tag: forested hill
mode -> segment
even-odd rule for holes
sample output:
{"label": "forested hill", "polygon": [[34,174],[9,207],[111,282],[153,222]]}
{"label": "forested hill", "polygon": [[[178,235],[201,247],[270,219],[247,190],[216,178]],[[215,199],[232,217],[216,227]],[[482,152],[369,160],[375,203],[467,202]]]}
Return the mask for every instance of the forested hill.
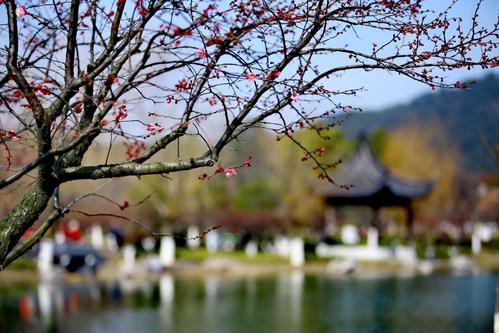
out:
{"label": "forested hill", "polygon": [[365,112],[355,114],[342,125],[343,128],[348,135],[356,135],[361,131],[369,131],[377,128],[394,129],[412,122],[417,122],[423,125],[430,122],[438,125],[446,136],[447,141],[456,145],[462,157],[463,167],[470,171],[498,171],[498,166],[491,156],[481,138],[479,132],[483,133],[484,137],[491,146],[497,146],[499,142],[499,75],[488,75],[466,90],[443,90],[439,92],[426,94],[417,98],[409,104],[396,106],[377,112]]}

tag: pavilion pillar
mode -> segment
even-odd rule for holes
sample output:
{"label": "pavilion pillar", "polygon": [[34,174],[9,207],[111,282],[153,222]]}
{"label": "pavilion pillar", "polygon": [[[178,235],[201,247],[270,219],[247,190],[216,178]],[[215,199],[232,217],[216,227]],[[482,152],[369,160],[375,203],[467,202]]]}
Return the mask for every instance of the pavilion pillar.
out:
{"label": "pavilion pillar", "polygon": [[410,204],[405,207],[406,208],[407,220],[407,231],[406,236],[407,244],[412,244],[414,240],[414,227],[413,223],[414,219],[414,212],[411,204]]}
{"label": "pavilion pillar", "polygon": [[326,238],[333,236],[337,231],[338,227],[337,223],[337,219],[336,210],[334,206],[328,206],[325,208],[323,221],[324,221],[321,232],[323,237]]}
{"label": "pavilion pillar", "polygon": [[380,215],[380,207],[371,207],[373,212],[373,218],[371,222],[371,226],[377,229],[379,235],[380,233],[381,235],[382,227],[382,223]]}

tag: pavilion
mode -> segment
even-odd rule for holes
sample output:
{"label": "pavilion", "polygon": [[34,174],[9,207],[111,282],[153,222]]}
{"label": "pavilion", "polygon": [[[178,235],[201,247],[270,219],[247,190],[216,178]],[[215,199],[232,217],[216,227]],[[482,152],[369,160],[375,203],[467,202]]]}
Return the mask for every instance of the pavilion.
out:
{"label": "pavilion", "polygon": [[397,176],[379,162],[368,145],[364,135],[359,141],[358,148],[352,157],[348,159],[341,169],[333,177],[337,183],[347,185],[347,188],[335,186],[327,191],[325,196],[326,204],[333,207],[350,206],[370,206],[374,213],[374,217],[370,224],[380,230],[379,210],[383,207],[401,207],[405,209],[407,213],[407,220],[408,240],[412,240],[413,234],[413,221],[414,215],[412,205],[414,199],[422,198],[431,191],[433,184],[431,180],[420,181],[416,181]]}

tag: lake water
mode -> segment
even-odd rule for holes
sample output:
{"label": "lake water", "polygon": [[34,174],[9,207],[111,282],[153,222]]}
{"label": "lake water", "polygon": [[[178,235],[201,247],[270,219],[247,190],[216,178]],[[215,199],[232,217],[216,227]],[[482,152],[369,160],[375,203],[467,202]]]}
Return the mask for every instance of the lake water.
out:
{"label": "lake water", "polygon": [[0,332],[190,332],[249,332],[289,333],[301,332],[492,332],[495,301],[495,288],[499,281],[499,274],[468,275],[464,276],[442,275],[402,277],[370,277],[334,278],[322,275],[306,275],[299,271],[279,275],[242,278],[230,278],[214,275],[199,278],[164,275],[156,282],[116,282],[112,283],[88,282],[81,284],[42,284],[32,287],[0,287]]}

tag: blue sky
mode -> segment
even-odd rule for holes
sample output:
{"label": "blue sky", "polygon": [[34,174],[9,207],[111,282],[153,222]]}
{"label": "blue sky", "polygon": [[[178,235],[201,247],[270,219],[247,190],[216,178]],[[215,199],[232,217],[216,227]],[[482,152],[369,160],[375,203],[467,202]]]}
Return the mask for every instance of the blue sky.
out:
{"label": "blue sky", "polygon": [[[401,103],[405,103],[409,102],[421,94],[432,92],[429,87],[407,78],[381,71],[369,72],[371,73],[359,72],[352,72],[338,80],[338,84],[344,88],[361,86],[368,89],[357,97],[349,98],[348,101],[355,106],[361,107],[368,110],[374,110],[383,108]],[[479,19],[481,24],[485,26],[491,26],[498,20],[499,10],[499,0],[485,0],[481,9]],[[468,79],[476,79],[491,73],[499,73],[498,69],[489,70],[475,69],[473,70],[457,70],[446,74],[450,81],[454,81]],[[458,2],[452,13],[455,17],[470,18],[474,10],[475,1],[465,0]],[[446,0],[431,0],[431,6],[436,10],[440,9],[445,5],[450,3]],[[499,51],[495,51],[497,56]]]}
{"label": "blue sky", "polygon": [[[374,110],[383,108],[401,103],[405,103],[409,102],[419,95],[432,91],[429,87],[407,78],[383,71],[364,72],[361,71],[349,72],[334,81],[335,88],[346,89],[362,87],[366,89],[356,97],[345,97],[344,102],[356,107],[361,107],[367,110]],[[482,25],[490,27],[498,20],[499,10],[499,0],[484,0],[481,8],[479,21]],[[465,70],[457,70],[446,74],[449,80],[453,81],[469,79],[477,79],[492,72],[499,73],[499,69],[491,70],[474,69],[469,71]],[[466,18],[470,18],[474,12],[476,1],[468,0],[459,0],[451,13],[452,16],[464,18],[466,24]],[[431,0],[425,2],[425,7],[429,5],[433,10],[438,11],[448,6],[451,0]],[[0,14],[2,18],[5,17],[4,6],[0,6]],[[354,40],[350,41],[359,45],[367,41],[359,40]],[[25,2],[19,1],[19,5]],[[7,40],[1,40],[4,44]]]}

